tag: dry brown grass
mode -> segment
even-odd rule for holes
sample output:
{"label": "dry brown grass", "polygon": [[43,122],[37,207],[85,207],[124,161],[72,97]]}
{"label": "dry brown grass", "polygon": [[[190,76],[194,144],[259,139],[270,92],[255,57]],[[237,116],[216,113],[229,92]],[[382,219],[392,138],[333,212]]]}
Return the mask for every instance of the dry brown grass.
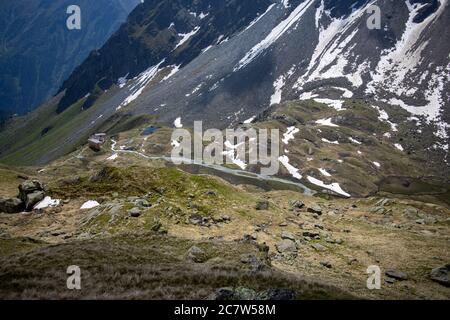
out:
{"label": "dry brown grass", "polygon": [[[192,242],[159,235],[131,235],[116,238],[65,244],[46,247],[29,252],[7,256],[0,259],[0,299],[205,299],[219,287],[245,287],[260,291],[272,288],[287,288],[296,290],[299,299],[335,299],[352,298],[349,294],[328,286],[308,282],[297,277],[287,275],[268,267],[265,271],[252,271],[238,260],[241,254],[250,253],[262,258],[262,254],[254,245],[247,243],[207,242]],[[66,288],[66,270],[69,265],[79,265],[82,271],[82,291],[71,291]],[[193,243],[207,252],[209,260],[203,264],[197,264],[186,260],[185,253]]]}

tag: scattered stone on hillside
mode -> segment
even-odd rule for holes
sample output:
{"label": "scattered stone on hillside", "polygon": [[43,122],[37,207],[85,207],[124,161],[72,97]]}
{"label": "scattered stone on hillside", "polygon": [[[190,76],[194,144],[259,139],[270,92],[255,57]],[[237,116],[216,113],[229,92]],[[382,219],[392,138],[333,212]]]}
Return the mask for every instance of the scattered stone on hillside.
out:
{"label": "scattered stone on hillside", "polygon": [[17,198],[11,198],[9,199],[0,199],[0,212],[2,212],[10,214],[19,213],[23,211],[24,207],[24,203],[21,199]]}
{"label": "scattered stone on hillside", "polygon": [[154,221],[153,226],[152,224],[151,230],[155,232],[159,232],[160,231],[162,227],[162,223],[158,220],[156,221]]}
{"label": "scattered stone on hillside", "polygon": [[266,256],[269,252],[270,248],[266,243],[257,243],[256,246],[260,252],[262,252],[266,254]]}
{"label": "scattered stone on hillside", "polygon": [[436,218],[432,217],[426,217],[425,220],[425,224],[431,225],[434,224],[435,224],[439,221]]}
{"label": "scattered stone on hillside", "polygon": [[305,205],[302,201],[298,200],[294,200],[296,201],[290,201],[290,206],[294,209],[301,209],[305,207]]}
{"label": "scattered stone on hillside", "polygon": [[281,288],[273,288],[259,292],[258,293],[252,289],[241,287],[235,289],[230,287],[225,288],[220,288],[215,291],[207,300],[225,301],[230,300],[240,300],[277,301],[284,301],[295,300],[298,294],[293,290]]}
{"label": "scattered stone on hillside", "polygon": [[404,210],[404,212],[405,216],[410,219],[417,219],[419,213],[418,209],[417,209],[413,207],[409,207]]}
{"label": "scattered stone on hillside", "polygon": [[256,291],[255,291],[252,289],[247,288],[243,287],[239,287],[238,289],[237,287],[234,293],[234,300],[241,300],[246,301],[255,300],[257,295]]}
{"label": "scattered stone on hillside", "polygon": [[111,221],[112,219],[111,223],[115,222],[115,219],[122,213],[123,209],[123,205],[119,203],[113,202],[105,204],[104,205],[105,209],[107,210],[109,215],[112,216]]}
{"label": "scattered stone on hillside", "polygon": [[257,224],[255,227],[255,232],[261,232],[266,230],[267,226],[264,224]]}
{"label": "scattered stone on hillside", "polygon": [[245,234],[242,239],[243,239],[244,242],[248,242],[255,241],[257,240],[257,236],[255,235]]}
{"label": "scattered stone on hillside", "polygon": [[326,251],[327,248],[324,246],[318,243],[315,243],[311,245],[313,249],[314,248],[317,251]]}
{"label": "scattered stone on hillside", "polygon": [[287,222],[283,222],[279,224],[280,225],[278,226],[283,228],[288,226],[288,223]]}
{"label": "scattered stone on hillside", "polygon": [[220,301],[233,300],[234,294],[234,290],[235,289],[227,287],[229,288],[220,288],[215,291],[208,299],[209,300],[215,300]]}
{"label": "scattered stone on hillside", "polygon": [[303,234],[304,237],[308,237],[316,239],[316,238],[320,239],[320,234],[318,232],[310,231],[304,231]]}
{"label": "scattered stone on hillside", "polygon": [[257,298],[258,300],[269,301],[287,301],[294,300],[296,297],[296,292],[292,290],[288,289],[270,289],[264,291],[260,293],[258,293]]}
{"label": "scattered stone on hillside", "polygon": [[444,286],[449,287],[450,287],[450,264],[446,265],[432,270],[430,274],[430,278],[434,281]]}
{"label": "scattered stone on hillside", "polygon": [[189,222],[194,225],[201,225],[203,222],[203,217],[201,215],[197,214],[192,214],[189,219]]}
{"label": "scattered stone on hillside", "polygon": [[54,237],[62,236],[66,234],[66,232],[59,230],[53,230],[55,231],[50,231],[50,235]]}
{"label": "scattered stone on hillside", "polygon": [[385,208],[381,206],[378,206],[373,208],[369,211],[372,213],[383,215],[387,214],[388,212],[389,211]]}
{"label": "scattered stone on hillside", "polygon": [[333,268],[332,267],[332,264],[330,262],[326,261],[323,261],[319,263],[321,264],[321,265],[329,269]]}
{"label": "scattered stone on hillside", "polygon": [[71,177],[63,179],[61,182],[64,185],[77,185],[81,183],[81,177],[77,176],[73,177]]}
{"label": "scattered stone on hillside", "polygon": [[260,211],[264,210],[268,210],[269,208],[269,202],[266,200],[261,200],[259,201],[258,201],[255,208],[256,208],[256,210]]}
{"label": "scattered stone on hillside", "polygon": [[308,212],[320,215],[322,214],[322,209],[320,205],[316,204],[314,205],[313,205],[307,208],[307,210]]}
{"label": "scattered stone on hillside", "polygon": [[141,209],[136,207],[134,208],[133,208],[129,210],[128,209],[128,214],[132,217],[136,218],[141,216]]}
{"label": "scattered stone on hillside", "polygon": [[135,199],[132,203],[136,206],[142,208],[150,208],[151,206],[151,205],[146,199],[139,198]]}
{"label": "scattered stone on hillside", "polygon": [[232,220],[231,219],[230,217],[225,215],[220,215],[222,216],[215,216],[211,218],[213,222],[213,223],[217,224],[222,223],[228,223]]}
{"label": "scattered stone on hillside", "polygon": [[250,263],[254,260],[257,259],[255,255],[251,254],[242,254],[240,257],[240,261],[245,264],[249,264]]}
{"label": "scattered stone on hillside", "polygon": [[340,245],[343,244],[343,240],[341,239],[334,239],[330,237],[328,237],[324,240],[328,243],[332,244],[336,244]]}
{"label": "scattered stone on hillside", "polygon": [[386,198],[382,198],[384,199],[380,199],[375,205],[376,207],[380,207],[389,206],[391,204],[391,200]]}
{"label": "scattered stone on hillside", "polygon": [[113,170],[112,168],[106,167],[102,167],[102,168],[93,173],[89,180],[90,182],[94,183],[112,180],[114,175]]}
{"label": "scattered stone on hillside", "polygon": [[387,277],[400,281],[403,281],[408,280],[408,275],[405,273],[397,270],[391,269],[389,271],[388,269],[385,273]]}
{"label": "scattered stone on hillside", "polygon": [[214,216],[210,219],[212,219],[212,223],[217,224],[223,223],[224,221],[222,217],[220,216]]}
{"label": "scattered stone on hillside", "polygon": [[393,284],[397,281],[393,278],[389,278],[389,277],[385,279],[385,282],[389,284]]}
{"label": "scattered stone on hillside", "polygon": [[240,260],[243,264],[246,264],[250,266],[253,272],[254,271],[260,271],[264,269],[266,267],[264,263],[253,254],[242,254]]}
{"label": "scattered stone on hillside", "polygon": [[192,261],[196,263],[202,263],[206,261],[207,261],[207,256],[205,252],[203,250],[196,246],[192,246],[188,251],[187,254],[187,258]]}
{"label": "scattered stone on hillside", "polygon": [[46,194],[42,191],[36,191],[26,195],[25,208],[26,211],[31,211],[37,203],[38,203],[44,199],[45,195]]}
{"label": "scattered stone on hillside", "polygon": [[352,265],[358,263],[358,259],[354,258],[350,258],[348,262],[348,265]]}
{"label": "scattered stone on hillside", "polygon": [[295,242],[296,241],[296,237],[290,232],[286,231],[283,231],[281,235],[281,238],[284,240],[290,240]]}
{"label": "scattered stone on hillside", "polygon": [[208,196],[217,196],[217,192],[213,190],[209,190],[204,193]]}
{"label": "scattered stone on hillside", "polygon": [[284,240],[282,241],[277,243],[276,246],[278,252],[283,253],[295,253],[297,252],[297,248],[296,243],[290,240]]}

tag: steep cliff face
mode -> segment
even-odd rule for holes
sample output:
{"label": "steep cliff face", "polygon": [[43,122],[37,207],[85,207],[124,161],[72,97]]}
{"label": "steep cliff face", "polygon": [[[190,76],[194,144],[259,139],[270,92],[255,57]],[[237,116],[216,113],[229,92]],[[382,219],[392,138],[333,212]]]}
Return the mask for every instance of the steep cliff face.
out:
{"label": "steep cliff face", "polygon": [[[101,47],[110,36],[125,21],[128,14],[137,4],[140,0],[101,0],[97,1],[75,0],[50,1],[46,0],[23,0],[19,1],[0,1],[0,117],[5,117],[11,114],[20,114],[30,111],[38,106],[56,92],[63,82],[72,72],[88,55],[91,50]],[[66,21],[69,16],[66,11],[69,5],[78,5],[81,10],[81,30],[75,30],[69,31],[66,26]]]}

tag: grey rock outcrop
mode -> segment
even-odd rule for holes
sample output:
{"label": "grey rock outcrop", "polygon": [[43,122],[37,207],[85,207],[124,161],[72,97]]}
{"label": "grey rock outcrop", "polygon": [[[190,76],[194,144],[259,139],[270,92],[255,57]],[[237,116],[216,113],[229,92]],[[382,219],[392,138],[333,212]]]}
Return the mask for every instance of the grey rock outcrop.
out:
{"label": "grey rock outcrop", "polygon": [[0,199],[0,212],[8,213],[10,214],[17,213],[21,212],[24,208],[24,203],[21,199],[15,198],[11,198],[9,199]]}
{"label": "grey rock outcrop", "polygon": [[450,264],[446,265],[432,270],[430,274],[430,278],[434,281],[444,286],[449,287],[450,287]]}

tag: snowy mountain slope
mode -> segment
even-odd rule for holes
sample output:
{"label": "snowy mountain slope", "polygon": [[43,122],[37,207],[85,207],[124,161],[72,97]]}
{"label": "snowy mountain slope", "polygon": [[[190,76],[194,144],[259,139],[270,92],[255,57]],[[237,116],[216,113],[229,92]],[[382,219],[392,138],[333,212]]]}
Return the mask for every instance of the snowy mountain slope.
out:
{"label": "snowy mountain slope", "polygon": [[[283,2],[271,6],[263,17],[225,44],[199,57],[162,88],[156,88],[142,98],[142,103],[136,102],[136,112],[154,112],[161,105],[166,105],[189,118],[197,118],[200,110],[203,118],[220,110],[220,121],[231,122],[236,120],[235,114],[240,114],[239,120],[243,120],[272,104],[287,100],[297,99],[311,88],[337,83],[347,88],[357,96],[400,106],[415,116],[423,116],[423,121],[436,123],[436,134],[443,139],[448,139],[448,86],[449,57],[450,47],[448,43],[449,32],[445,32],[450,10],[448,0],[442,0],[436,10],[428,12],[428,16],[422,10],[427,7],[427,2],[420,1],[416,3],[384,1],[347,1],[349,10],[334,10],[329,1],[312,1],[291,2],[288,8]],[[382,7],[382,30],[369,30],[365,24],[369,16],[367,10],[372,3]],[[181,91],[184,95],[170,97],[167,92],[172,90]],[[199,86],[204,88],[193,93],[188,91]],[[258,34],[258,42],[247,34]],[[193,72],[199,76],[194,79],[188,76]],[[442,147],[447,148],[445,141],[441,141]]]}
{"label": "snowy mountain slope", "polygon": [[72,75],[63,85],[59,91],[67,90],[59,105],[58,111],[61,112],[89,92],[94,93],[96,87],[105,90],[121,80],[145,78],[145,73],[157,65],[161,67],[181,67],[186,65],[210,46],[224,40],[250,23],[260,11],[264,10],[272,1],[266,0],[247,1],[243,2],[235,0],[203,0],[194,2],[187,0],[150,0],[140,4],[130,15],[127,22],[100,50],[93,52],[90,56]]}
{"label": "snowy mountain slope", "polygon": [[[130,17],[128,23],[115,34],[102,49],[94,53],[75,71],[62,88],[64,95],[58,106],[59,113],[80,100],[87,119],[65,138],[66,143],[75,145],[82,134],[93,131],[111,118],[119,118],[123,115],[157,115],[160,121],[170,124],[179,117],[187,127],[195,120],[203,120],[206,126],[223,128],[255,117],[274,104],[289,100],[312,99],[338,110],[343,110],[348,99],[363,99],[371,103],[383,119],[395,124],[396,112],[410,112],[410,120],[416,123],[417,131],[412,134],[420,136],[421,132],[434,132],[429,148],[443,159],[448,155],[449,106],[450,34],[448,27],[450,9],[449,0],[404,0],[400,1],[378,0],[285,0],[241,2],[231,1],[179,1],[171,2],[153,0],[139,6]],[[367,10],[374,4],[381,8],[381,29],[370,30],[366,24],[372,13]],[[56,145],[53,151],[42,156],[41,161],[49,161],[62,153]]]}

